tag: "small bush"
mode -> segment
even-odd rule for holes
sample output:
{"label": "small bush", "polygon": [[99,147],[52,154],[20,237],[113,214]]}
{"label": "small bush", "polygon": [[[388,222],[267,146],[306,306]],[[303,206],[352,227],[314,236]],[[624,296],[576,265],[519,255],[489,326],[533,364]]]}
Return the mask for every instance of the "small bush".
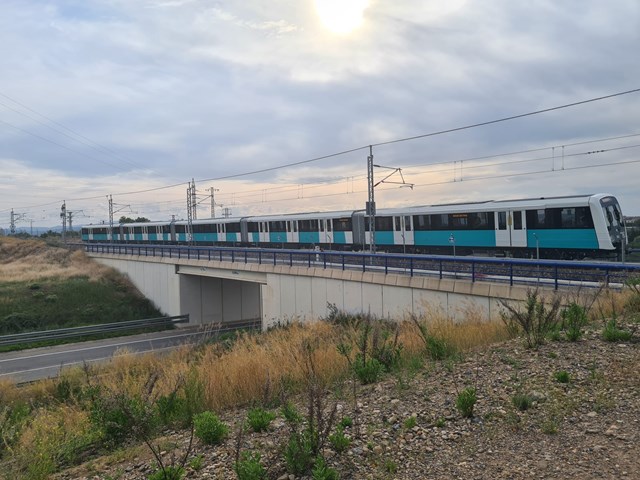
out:
{"label": "small bush", "polygon": [[307,429],[302,432],[293,432],[290,436],[284,454],[285,462],[287,467],[287,471],[295,475],[305,475],[310,471],[314,464],[314,441],[313,436]]}
{"label": "small bush", "polygon": [[587,312],[584,307],[574,302],[561,312],[562,324],[567,339],[572,342],[578,341],[583,336],[583,329],[588,322]]}
{"label": "small bush", "polygon": [[472,387],[466,387],[463,391],[459,393],[456,399],[456,406],[459,411],[463,417],[468,418],[472,417],[475,404],[477,400],[476,389]]}
{"label": "small bush", "polygon": [[243,452],[240,459],[236,463],[234,469],[239,480],[261,480],[265,478],[267,473],[260,461],[262,456],[257,452],[252,453],[248,452]]}
{"label": "small bush", "polygon": [[343,428],[352,427],[353,423],[353,421],[350,416],[346,416],[342,418],[338,424],[339,427]]}
{"label": "small bush", "polygon": [[436,420],[435,425],[438,428],[442,428],[444,427],[446,423],[446,419],[444,417],[440,417]]}
{"label": "small bush", "polygon": [[541,428],[542,432],[549,435],[552,435],[557,433],[559,428],[558,429],[558,424],[555,420],[551,419],[547,419],[542,423]]}
{"label": "small bush", "polygon": [[570,376],[568,372],[563,370],[561,371],[555,372],[554,376],[557,382],[567,384],[570,380]]}
{"label": "small bush", "polygon": [[545,337],[550,333],[557,329],[559,321],[559,311],[561,303],[561,299],[555,296],[548,305],[540,297],[538,291],[527,291],[527,298],[523,309],[520,305],[514,306],[504,301],[500,302],[506,311],[501,312],[502,319],[508,330],[513,332],[522,331],[525,337],[525,341],[528,348],[535,348],[544,343]]}
{"label": "small bush", "polygon": [[318,457],[314,465],[312,472],[312,480],[339,480],[338,472],[334,469],[327,466],[325,461],[322,457]]}
{"label": "small bush", "polygon": [[406,419],[405,420],[403,423],[404,428],[408,430],[411,429],[417,425],[417,420],[415,416],[411,416]]}
{"label": "small bush", "polygon": [[520,394],[515,394],[512,398],[512,402],[515,407],[521,411],[525,411],[532,407],[533,401],[530,395]]}
{"label": "small bush", "polygon": [[351,441],[344,433],[344,427],[338,426],[335,433],[328,437],[330,443],[334,450],[338,453],[343,453],[351,445]]}
{"label": "small bush", "polygon": [[284,419],[290,424],[296,425],[302,421],[302,417],[297,410],[294,404],[288,401],[281,406],[281,413]]}
{"label": "small bush", "polygon": [[155,472],[148,476],[148,480],[181,480],[184,476],[186,472],[184,468],[177,466],[166,466],[155,471]]}
{"label": "small bush", "polygon": [[390,460],[386,460],[385,462],[385,466],[384,467],[386,472],[390,474],[396,474],[398,469],[397,465],[394,461]]}
{"label": "small bush", "polygon": [[610,342],[627,341],[631,339],[631,333],[625,330],[619,328],[615,319],[610,319],[606,324],[602,334],[604,340]]}
{"label": "small bush", "polygon": [[383,366],[376,358],[370,358],[364,361],[362,356],[358,355],[354,363],[354,371],[360,382],[364,385],[375,383],[379,380],[383,370]]}
{"label": "small bush", "polygon": [[207,411],[197,414],[193,417],[194,429],[194,435],[206,444],[212,445],[221,443],[228,435],[228,427],[212,412]]}
{"label": "small bush", "polygon": [[204,456],[202,455],[198,455],[194,457],[189,461],[189,467],[196,471],[200,471],[203,468],[204,464]]}
{"label": "small bush", "polygon": [[267,411],[259,407],[250,410],[247,415],[247,421],[249,425],[254,432],[261,432],[267,430],[270,424],[276,417],[274,413]]}

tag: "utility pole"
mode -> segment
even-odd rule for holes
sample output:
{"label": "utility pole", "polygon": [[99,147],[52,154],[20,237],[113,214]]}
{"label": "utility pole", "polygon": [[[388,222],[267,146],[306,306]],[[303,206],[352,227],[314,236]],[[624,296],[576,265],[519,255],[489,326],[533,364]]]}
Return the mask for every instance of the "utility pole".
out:
{"label": "utility pole", "polygon": [[191,197],[192,195],[191,203],[193,211],[192,216],[194,220],[197,219],[197,199],[195,182],[193,178],[192,177],[191,190]]}
{"label": "utility pole", "polygon": [[230,217],[232,213],[230,208],[226,207],[224,207],[224,211],[223,216],[224,218],[228,218]]}
{"label": "utility pole", "polygon": [[66,207],[66,202],[64,199],[61,207],[61,211],[60,216],[62,220],[62,242],[65,243],[66,229],[67,216]]}
{"label": "utility pole", "polygon": [[109,227],[108,238],[111,243],[113,243],[114,239],[113,238],[113,227],[114,223],[113,216],[114,213],[113,208],[113,202],[111,193],[108,197],[109,219]]}
{"label": "utility pole", "polygon": [[185,234],[186,234],[186,240],[190,246],[193,242],[193,200],[194,196],[192,194],[192,187],[191,183],[188,183],[187,194],[187,210],[188,222]]}
{"label": "utility pole", "polygon": [[211,218],[215,218],[215,198],[214,196],[215,192],[219,191],[220,190],[213,187],[210,187],[211,196],[210,194],[211,200]]}
{"label": "utility pole", "polygon": [[[370,153],[367,159],[368,192],[368,199],[365,211],[369,219],[370,243],[370,252],[375,254],[375,217],[376,211],[374,193],[374,184],[373,161],[372,147],[370,144]],[[365,236],[366,234],[366,228],[365,230]]]}
{"label": "utility pole", "polygon": [[25,219],[26,214],[23,213],[21,214],[14,213],[14,212],[13,208],[11,211],[10,224],[10,234],[15,236],[16,232],[16,222],[20,221]]}

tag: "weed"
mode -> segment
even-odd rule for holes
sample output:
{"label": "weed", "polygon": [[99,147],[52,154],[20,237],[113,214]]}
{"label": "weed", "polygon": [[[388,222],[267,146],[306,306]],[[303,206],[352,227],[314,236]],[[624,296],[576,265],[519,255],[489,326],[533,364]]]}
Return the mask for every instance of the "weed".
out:
{"label": "weed", "polygon": [[344,427],[339,425],[336,429],[335,433],[331,434],[328,438],[330,443],[334,450],[338,453],[342,453],[347,450],[351,443],[351,441],[344,433]]}
{"label": "weed", "polygon": [[387,460],[385,461],[384,468],[385,471],[390,474],[396,474],[398,470],[398,467],[396,463],[392,460]]}
{"label": "weed", "polygon": [[440,417],[436,420],[435,425],[438,428],[442,428],[444,427],[446,423],[446,419],[444,417]]}
{"label": "weed", "polygon": [[219,444],[227,437],[229,429],[212,411],[206,411],[193,416],[194,432],[197,438],[198,438],[206,444],[211,445]]}
{"label": "weed", "polygon": [[204,455],[200,454],[192,458],[188,463],[189,467],[196,471],[200,471],[203,468],[204,464]]}
{"label": "weed", "polygon": [[631,332],[621,329],[618,326],[615,318],[612,318],[606,323],[602,333],[602,336],[605,341],[612,342],[620,342],[629,341],[632,336]]}
{"label": "weed", "polygon": [[556,329],[559,321],[558,315],[561,303],[560,297],[554,296],[548,305],[539,295],[538,290],[529,290],[527,293],[527,298],[523,309],[520,305],[514,306],[503,300],[499,301],[506,311],[501,311],[502,320],[510,331],[522,331],[525,337],[525,341],[528,348],[536,348],[544,343],[544,339],[548,334]]}
{"label": "weed", "polygon": [[404,420],[403,425],[403,427],[407,430],[409,430],[413,428],[417,425],[417,420],[415,416],[411,416]]}
{"label": "weed", "polygon": [[352,427],[353,425],[353,421],[350,416],[346,416],[342,418],[338,424],[338,426],[344,429],[345,428]]}
{"label": "weed", "polygon": [[570,382],[570,376],[568,372],[564,370],[560,370],[562,371],[555,372],[554,377],[557,382],[566,384]]}
{"label": "weed", "polygon": [[468,418],[472,417],[475,404],[477,400],[476,388],[472,387],[467,387],[458,394],[456,400],[456,406],[459,411],[463,417]]}
{"label": "weed", "polygon": [[382,373],[384,366],[375,358],[366,359],[366,357],[358,354],[354,362],[354,370],[358,378],[363,385],[366,385],[376,383],[379,379]]}
{"label": "weed", "polygon": [[282,405],[281,409],[281,413],[283,417],[288,423],[293,424],[297,424],[302,421],[302,417],[297,410],[294,404],[288,401]]}
{"label": "weed", "polygon": [[578,341],[583,336],[583,329],[588,322],[587,311],[584,307],[574,302],[561,312],[562,326],[565,332],[566,337],[569,341],[574,342]]}
{"label": "weed", "polygon": [[559,428],[557,421],[553,419],[546,419],[541,425],[541,431],[546,434],[551,435],[555,434],[558,432]]}
{"label": "weed", "polygon": [[515,407],[520,411],[525,411],[529,409],[533,405],[533,400],[531,396],[526,394],[519,393],[512,396],[512,402]]}
{"label": "weed", "polygon": [[182,480],[186,472],[184,468],[179,466],[168,466],[166,467],[157,469],[155,472],[148,476],[148,480]]}
{"label": "weed", "polygon": [[267,430],[271,422],[276,418],[275,414],[264,409],[260,407],[257,407],[250,410],[247,414],[247,421],[249,425],[254,432],[261,432]]}
{"label": "weed", "polygon": [[266,478],[267,472],[263,465],[261,463],[261,456],[259,452],[243,452],[239,459],[236,463],[234,469],[239,480],[260,480]]}
{"label": "weed", "polygon": [[339,476],[337,471],[330,467],[328,467],[325,461],[322,457],[318,457],[314,465],[312,472],[312,480],[339,480]]}

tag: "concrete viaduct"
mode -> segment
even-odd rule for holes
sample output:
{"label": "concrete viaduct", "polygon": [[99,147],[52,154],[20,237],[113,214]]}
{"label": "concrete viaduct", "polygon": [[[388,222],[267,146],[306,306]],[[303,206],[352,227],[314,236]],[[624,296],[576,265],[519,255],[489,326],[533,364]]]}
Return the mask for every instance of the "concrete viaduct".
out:
{"label": "concrete viaduct", "polygon": [[329,303],[343,311],[355,313],[365,312],[383,318],[400,319],[408,315],[420,315],[426,312],[443,314],[450,318],[461,319],[468,310],[479,312],[486,318],[499,317],[500,300],[523,300],[526,296],[527,287],[515,285],[475,282],[465,279],[454,279],[326,268],[261,264],[208,260],[148,257],[136,255],[88,252],[94,259],[127,275],[134,285],[166,315],[190,314],[191,325],[198,325],[260,319],[263,330],[277,323],[295,320],[305,321],[326,317]]}

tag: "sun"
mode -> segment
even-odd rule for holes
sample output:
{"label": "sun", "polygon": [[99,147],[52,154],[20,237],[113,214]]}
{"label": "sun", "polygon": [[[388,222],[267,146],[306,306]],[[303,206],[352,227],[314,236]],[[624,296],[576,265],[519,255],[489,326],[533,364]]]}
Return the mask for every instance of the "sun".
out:
{"label": "sun", "polygon": [[337,34],[345,34],[349,33],[360,26],[363,20],[363,13],[369,4],[369,0],[314,0],[317,12],[322,23],[326,28]]}

